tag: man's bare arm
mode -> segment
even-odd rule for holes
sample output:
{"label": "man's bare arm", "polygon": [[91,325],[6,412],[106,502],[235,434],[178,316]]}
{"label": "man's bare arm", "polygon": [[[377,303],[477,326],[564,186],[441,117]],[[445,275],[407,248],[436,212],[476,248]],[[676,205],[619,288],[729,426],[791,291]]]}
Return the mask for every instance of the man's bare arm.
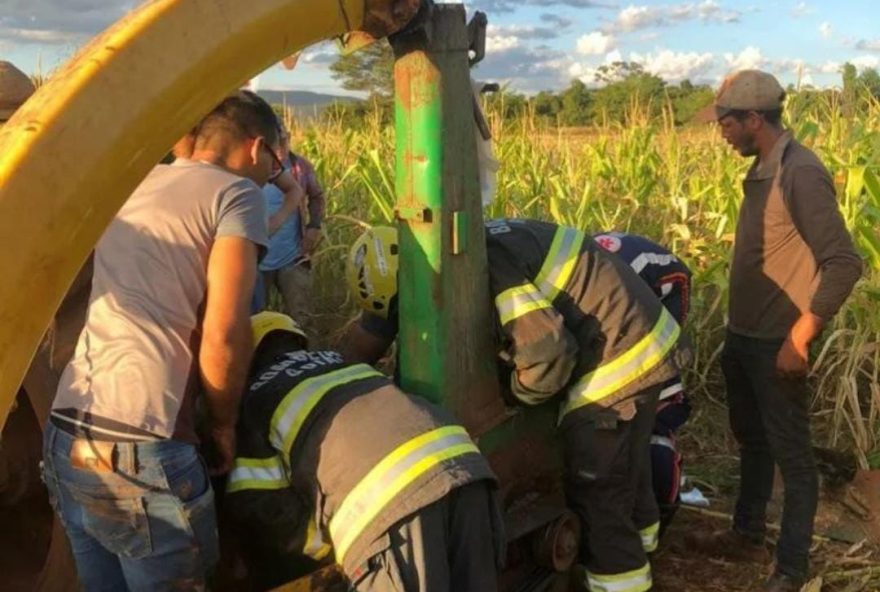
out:
{"label": "man's bare arm", "polygon": [[207,273],[207,299],[203,323],[199,365],[210,419],[211,433],[218,455],[217,466],[212,468],[218,475],[231,470],[235,447],[235,427],[240,399],[245,386],[253,347],[249,311],[257,270],[257,245],[242,237],[220,236],[214,243],[209,257]]}

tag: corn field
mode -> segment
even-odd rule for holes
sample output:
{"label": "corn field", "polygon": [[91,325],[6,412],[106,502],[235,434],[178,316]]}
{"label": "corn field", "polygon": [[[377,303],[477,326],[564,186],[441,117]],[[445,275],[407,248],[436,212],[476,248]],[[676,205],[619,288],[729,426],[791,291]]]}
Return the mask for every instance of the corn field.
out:
{"label": "corn field", "polygon": [[[726,146],[713,124],[673,127],[671,115],[651,120],[634,104],[626,124],[578,131],[542,127],[534,116],[504,122],[497,113],[487,113],[493,130],[496,155],[500,161],[497,196],[485,215],[547,219],[593,232],[612,229],[642,234],[668,246],[694,270],[694,287],[688,331],[696,348],[696,361],[686,377],[692,396],[724,401],[718,362],[724,332],[729,260],[741,194],[741,181],[750,163]],[[799,140],[814,150],[831,170],[838,192],[841,210],[865,261],[865,273],[847,303],[813,349],[815,440],[820,444],[857,450],[862,464],[880,467],[880,318],[877,306],[880,301],[880,102],[865,96],[855,115],[847,118],[836,94],[807,95],[795,92],[788,101],[788,123]],[[289,118],[298,150],[312,160],[328,194],[328,222],[319,265],[317,296],[344,322],[356,316],[341,279],[347,247],[364,225],[391,220],[394,201],[394,130],[376,118],[357,130],[337,120],[300,128]]]}

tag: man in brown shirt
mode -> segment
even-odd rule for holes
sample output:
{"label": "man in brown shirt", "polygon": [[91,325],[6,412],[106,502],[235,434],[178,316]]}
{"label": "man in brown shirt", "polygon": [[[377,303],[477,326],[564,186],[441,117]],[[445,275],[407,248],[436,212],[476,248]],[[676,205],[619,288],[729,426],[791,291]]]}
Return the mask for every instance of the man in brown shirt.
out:
{"label": "man in brown shirt", "polygon": [[785,490],[783,516],[775,571],[764,587],[770,591],[798,591],[808,575],[808,559],[818,494],[818,478],[811,447],[807,382],[809,346],[844,302],[861,274],[861,263],[839,211],[830,174],[812,151],[799,144],[780,123],[785,92],[772,75],[755,70],[742,70],[726,78],[715,99],[716,114],[723,138],[743,156],[756,157],[743,182],[744,196],[737,226],[730,280],[728,332],[722,356],[731,426],[741,449],[741,481],[732,530],[714,535],[711,548],[746,549],[763,553],[766,505],[772,491],[774,464],[780,466]]}

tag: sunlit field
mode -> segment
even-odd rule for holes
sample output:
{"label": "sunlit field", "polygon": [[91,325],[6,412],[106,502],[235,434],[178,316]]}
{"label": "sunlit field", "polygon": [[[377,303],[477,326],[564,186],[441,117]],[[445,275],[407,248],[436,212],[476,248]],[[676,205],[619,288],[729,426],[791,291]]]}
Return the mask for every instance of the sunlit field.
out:
{"label": "sunlit field", "polygon": [[[494,132],[496,156],[501,160],[497,197],[485,215],[547,219],[593,232],[611,229],[640,233],[667,245],[690,265],[694,272],[694,293],[688,331],[696,347],[696,362],[688,374],[689,391],[709,406],[724,402],[717,362],[724,331],[729,259],[741,193],[740,184],[749,162],[730,150],[711,123],[674,127],[670,117],[647,119],[644,108],[633,107],[627,124],[575,130],[555,129],[528,115],[513,121],[502,121],[497,112],[488,114]],[[842,211],[866,263],[866,271],[855,291],[815,348],[812,379],[816,386],[813,402],[817,444],[858,450],[862,465],[880,466],[880,384],[878,378],[880,347],[880,271],[880,104],[866,97],[851,118],[843,115],[836,95],[793,94],[788,103],[788,122],[798,139],[816,151],[833,173]],[[302,127],[288,115],[298,150],[312,160],[328,192],[328,221],[318,263],[317,304],[330,340],[357,314],[347,296],[342,273],[347,246],[365,225],[388,222],[394,214],[394,129],[376,118],[358,126],[332,119]]]}

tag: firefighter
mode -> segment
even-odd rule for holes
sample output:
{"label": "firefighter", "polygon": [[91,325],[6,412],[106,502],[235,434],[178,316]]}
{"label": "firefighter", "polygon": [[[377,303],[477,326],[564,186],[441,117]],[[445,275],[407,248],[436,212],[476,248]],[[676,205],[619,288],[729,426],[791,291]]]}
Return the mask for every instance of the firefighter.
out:
{"label": "firefighter", "polygon": [[305,334],[291,318],[278,312],[261,312],[252,318],[255,353],[237,427],[238,442],[235,463],[227,484],[225,505],[241,541],[246,541],[244,556],[256,588],[270,589],[336,560],[357,591],[495,590],[497,568],[503,546],[503,530],[495,496],[496,481],[491,469],[464,429],[443,409],[398,390],[390,380],[365,364],[347,364],[337,351],[307,351]]}
{"label": "firefighter", "polygon": [[[592,236],[599,246],[623,259],[650,287],[679,324],[683,327],[688,313],[691,282],[691,272],[685,264],[666,248],[642,236],[618,232],[606,232]],[[660,511],[661,534],[668,526],[680,504],[679,494],[682,468],[682,458],[676,447],[675,433],[688,419],[691,409],[690,403],[685,393],[680,375],[668,380],[661,390],[651,442],[651,460],[654,492]]]}
{"label": "firefighter", "polygon": [[[490,287],[503,340],[498,355],[508,365],[503,380],[516,403],[535,406],[561,394],[560,425],[565,461],[565,488],[569,506],[580,516],[584,537],[580,561],[586,565],[587,584],[592,591],[640,592],[651,588],[651,573],[647,554],[656,548],[659,529],[658,508],[652,492],[649,445],[657,400],[663,384],[678,374],[674,357],[681,328],[648,287],[621,259],[610,255],[581,231],[540,221],[504,219],[485,223]],[[346,275],[365,313],[344,339],[347,357],[374,362],[389,346],[397,332],[397,234],[391,227],[370,228],[352,247]]]}

